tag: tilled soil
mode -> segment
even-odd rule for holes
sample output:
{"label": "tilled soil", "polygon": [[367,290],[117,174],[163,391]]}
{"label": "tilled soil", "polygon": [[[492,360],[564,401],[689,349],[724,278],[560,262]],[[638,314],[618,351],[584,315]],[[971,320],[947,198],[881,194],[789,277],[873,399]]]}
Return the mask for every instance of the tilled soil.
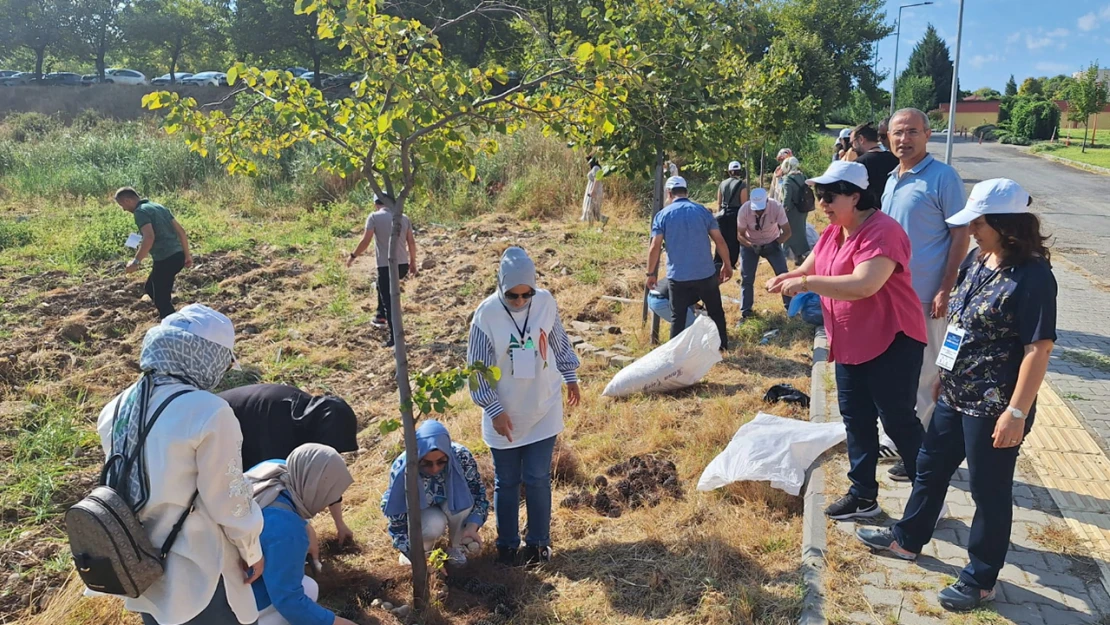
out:
{"label": "tilled soil", "polygon": [[633,510],[643,507],[656,507],[665,496],[680,500],[684,495],[675,464],[671,461],[649,455],[633,456],[626,461],[607,468],[606,475],[597,475],[592,482],[594,492],[584,489],[573,491],[559,505],[570,509],[591,508],[602,515],[614,518],[620,517],[626,510]]}

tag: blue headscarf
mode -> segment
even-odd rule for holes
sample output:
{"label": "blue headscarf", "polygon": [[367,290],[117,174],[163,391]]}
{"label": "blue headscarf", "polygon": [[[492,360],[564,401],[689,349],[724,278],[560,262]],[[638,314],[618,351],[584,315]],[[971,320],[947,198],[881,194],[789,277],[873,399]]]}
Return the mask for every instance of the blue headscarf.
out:
{"label": "blue headscarf", "polygon": [[[448,466],[444,468],[449,511],[453,514],[461,512],[473,507],[474,501],[462,468],[453,449],[450,436],[446,428],[440,422],[433,420],[426,420],[418,427],[416,433],[417,457],[421,459],[433,451],[440,451],[447,455]],[[406,465],[405,454],[401,453],[400,469],[390,486],[384,511],[387,516],[394,516],[408,512],[405,488],[405,473]],[[433,506],[425,491],[421,488],[422,510]]]}

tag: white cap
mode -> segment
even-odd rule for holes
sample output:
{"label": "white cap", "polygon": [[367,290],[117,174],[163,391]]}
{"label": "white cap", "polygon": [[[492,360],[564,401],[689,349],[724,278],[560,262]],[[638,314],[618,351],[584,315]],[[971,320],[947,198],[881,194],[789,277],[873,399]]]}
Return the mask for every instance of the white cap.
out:
{"label": "white cap", "polygon": [[1012,180],[1004,178],[997,178],[983,181],[976,184],[973,188],[963,209],[945,221],[949,224],[955,226],[965,226],[979,216],[993,214],[1016,214],[1029,212],[1030,196],[1019,184]]}
{"label": "white cap", "polygon": [[848,182],[866,191],[869,185],[868,173],[866,167],[858,162],[842,161],[833,161],[821,176],[809,179],[805,182],[810,185],[819,184],[832,184],[841,181]]}
{"label": "white cap", "polygon": [[845,128],[839,132],[839,139],[851,138],[851,129]]}
{"label": "white cap", "polygon": [[163,319],[160,325],[178,328],[224,347],[233,352],[233,368],[239,371],[240,367],[238,361],[234,356],[234,329],[232,321],[220,312],[202,304],[191,304]]}
{"label": "white cap", "polygon": [[755,188],[750,195],[750,201],[752,209],[756,211],[760,211],[765,210],[767,206],[768,194],[766,190],[762,188]]}
{"label": "white cap", "polygon": [[377,193],[373,194],[373,202],[376,204],[382,203],[380,198]]}
{"label": "white cap", "polygon": [[683,177],[677,176],[673,176],[668,178],[665,184],[665,189],[670,190],[677,188],[687,188],[687,183]]}
{"label": "white cap", "polygon": [[742,164],[738,161],[731,161],[728,166],[728,171],[732,172],[733,171],[742,171]]}

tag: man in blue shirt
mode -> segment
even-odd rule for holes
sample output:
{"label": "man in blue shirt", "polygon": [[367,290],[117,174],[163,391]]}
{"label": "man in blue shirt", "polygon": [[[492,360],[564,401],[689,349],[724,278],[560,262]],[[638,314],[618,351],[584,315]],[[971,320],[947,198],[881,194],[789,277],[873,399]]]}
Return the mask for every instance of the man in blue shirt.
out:
{"label": "man in blue shirt", "polygon": [[[910,238],[912,253],[910,265],[913,286],[923,306],[929,340],[925,353],[919,383],[916,408],[918,418],[927,430],[935,404],[933,390],[939,380],[940,370],[935,363],[945,336],[948,305],[951,292],[955,285],[959,269],[968,252],[970,238],[968,226],[952,226],[945,221],[963,209],[965,202],[964,183],[954,168],[935,159],[927,150],[931,132],[926,114],[916,109],[903,109],[896,112],[889,120],[889,136],[893,153],[899,158],[899,165],[889,175],[882,197],[882,210],[901,224]],[[907,481],[908,477],[898,464],[890,470],[892,480]]]}
{"label": "man in blue shirt", "polygon": [[[700,300],[718,328],[722,351],[728,348],[727,326],[718,285],[731,279],[733,270],[727,244],[712,213],[703,206],[688,199],[687,181],[678,176],[672,176],[665,183],[668,205],[655,216],[652,223],[647,275],[647,288],[652,289],[656,284],[661,251],[665,243],[667,251],[667,272],[672,310],[683,311]],[[671,332],[672,339],[686,329],[687,321],[685,315],[676,315]],[[716,246],[716,251],[723,262],[719,274],[714,264],[714,256],[710,244],[710,238]]]}

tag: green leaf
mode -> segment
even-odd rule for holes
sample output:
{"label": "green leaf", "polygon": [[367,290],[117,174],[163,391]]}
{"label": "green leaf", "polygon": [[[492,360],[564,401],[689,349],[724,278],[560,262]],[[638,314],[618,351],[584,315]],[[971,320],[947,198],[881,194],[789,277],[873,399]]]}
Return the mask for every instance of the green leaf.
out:
{"label": "green leaf", "polygon": [[400,421],[396,419],[387,419],[379,423],[379,431],[383,436],[399,429],[401,425]]}
{"label": "green leaf", "polygon": [[581,62],[585,62],[589,60],[594,53],[595,47],[589,42],[583,42],[577,48],[575,56]]}
{"label": "green leaf", "polygon": [[227,81],[229,86],[234,84],[239,76],[239,71],[238,66],[232,66],[227,73]]}

